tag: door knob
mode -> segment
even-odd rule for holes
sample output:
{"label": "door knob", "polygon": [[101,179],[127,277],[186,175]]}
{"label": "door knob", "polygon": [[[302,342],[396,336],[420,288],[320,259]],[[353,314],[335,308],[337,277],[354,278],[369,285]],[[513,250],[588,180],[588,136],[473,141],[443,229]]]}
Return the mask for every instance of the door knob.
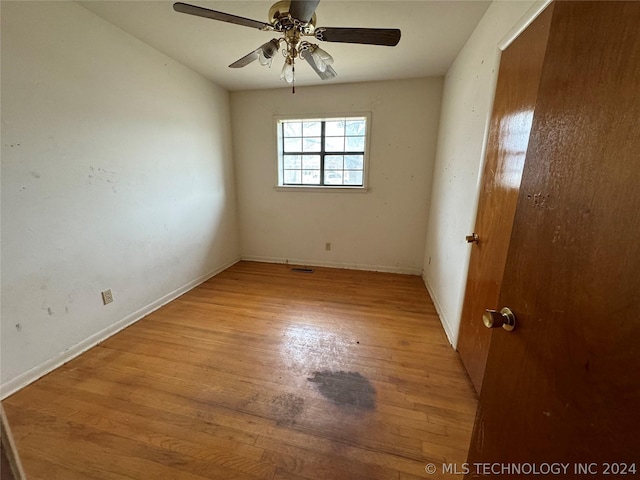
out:
{"label": "door knob", "polygon": [[467,243],[473,243],[478,244],[479,240],[479,235],[476,233],[472,233],[471,235],[467,235],[465,238]]}
{"label": "door knob", "polygon": [[506,306],[499,311],[491,310],[487,309],[483,315],[483,323],[488,328],[499,328],[500,326],[507,331],[512,331],[515,327],[515,316],[511,310]]}

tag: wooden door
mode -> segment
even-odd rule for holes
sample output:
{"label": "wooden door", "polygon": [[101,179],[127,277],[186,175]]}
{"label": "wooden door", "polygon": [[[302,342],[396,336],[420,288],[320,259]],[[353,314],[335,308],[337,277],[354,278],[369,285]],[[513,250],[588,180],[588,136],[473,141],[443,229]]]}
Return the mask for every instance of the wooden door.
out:
{"label": "wooden door", "polygon": [[492,332],[483,326],[482,315],[486,308],[496,309],[503,275],[525,157],[527,149],[553,6],[546,9],[502,54],[489,135],[477,216],[474,232],[478,235],[478,242],[473,244],[462,312],[460,333],[457,348],[477,392],[481,389]]}
{"label": "wooden door", "polygon": [[640,469],[640,56],[640,2],[557,2],[554,8],[547,49],[499,303],[511,307],[518,321],[514,332],[494,331],[468,462],[570,462],[568,478],[575,478],[576,463],[591,463],[599,475],[590,478],[626,478],[604,463],[635,463],[636,470]]}

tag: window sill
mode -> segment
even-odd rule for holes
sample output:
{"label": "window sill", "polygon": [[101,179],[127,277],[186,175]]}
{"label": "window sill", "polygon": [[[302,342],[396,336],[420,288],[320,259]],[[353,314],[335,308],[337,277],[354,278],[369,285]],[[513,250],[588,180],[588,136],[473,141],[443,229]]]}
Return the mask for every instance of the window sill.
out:
{"label": "window sill", "polygon": [[371,187],[360,187],[330,186],[277,186],[273,188],[279,192],[302,192],[325,193],[366,193],[370,191]]}

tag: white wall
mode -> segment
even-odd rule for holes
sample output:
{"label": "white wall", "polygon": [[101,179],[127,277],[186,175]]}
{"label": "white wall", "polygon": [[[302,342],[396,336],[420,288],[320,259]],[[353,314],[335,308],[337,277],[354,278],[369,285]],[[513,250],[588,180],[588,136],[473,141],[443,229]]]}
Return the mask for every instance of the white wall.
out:
{"label": "white wall", "polygon": [[[213,274],[239,258],[228,93],[72,2],[2,2],[2,275],[1,372],[3,396]],[[100,292],[111,287],[115,302],[103,307]]]}
{"label": "white wall", "polygon": [[[422,270],[427,212],[438,125],[442,78],[424,78],[412,80],[330,85],[298,88],[294,96],[289,88],[231,93],[234,150],[236,163],[240,227],[243,258],[257,260],[333,266],[420,274]],[[357,112],[371,111],[369,193],[299,192],[275,191],[277,164],[274,114],[323,114]],[[325,242],[332,242],[332,251],[325,251]]]}
{"label": "white wall", "polygon": [[455,347],[457,340],[471,247],[465,242],[465,236],[471,233],[474,227],[479,193],[479,180],[484,158],[484,146],[494,95],[500,56],[499,43],[528,13],[531,7],[542,2],[524,1],[497,1],[492,4],[463,48],[445,77],[436,162],[433,177],[433,189],[428,221],[426,248],[424,260],[424,280],[435,303],[450,341]]}

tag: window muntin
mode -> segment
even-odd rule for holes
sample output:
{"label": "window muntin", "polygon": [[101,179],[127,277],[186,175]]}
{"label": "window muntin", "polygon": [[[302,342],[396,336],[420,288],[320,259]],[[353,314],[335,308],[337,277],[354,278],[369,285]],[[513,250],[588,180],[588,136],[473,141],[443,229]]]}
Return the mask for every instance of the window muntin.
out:
{"label": "window muntin", "polygon": [[366,148],[367,142],[367,116],[346,116],[320,119],[280,119],[277,124],[278,132],[279,186],[347,187],[365,187]]}

